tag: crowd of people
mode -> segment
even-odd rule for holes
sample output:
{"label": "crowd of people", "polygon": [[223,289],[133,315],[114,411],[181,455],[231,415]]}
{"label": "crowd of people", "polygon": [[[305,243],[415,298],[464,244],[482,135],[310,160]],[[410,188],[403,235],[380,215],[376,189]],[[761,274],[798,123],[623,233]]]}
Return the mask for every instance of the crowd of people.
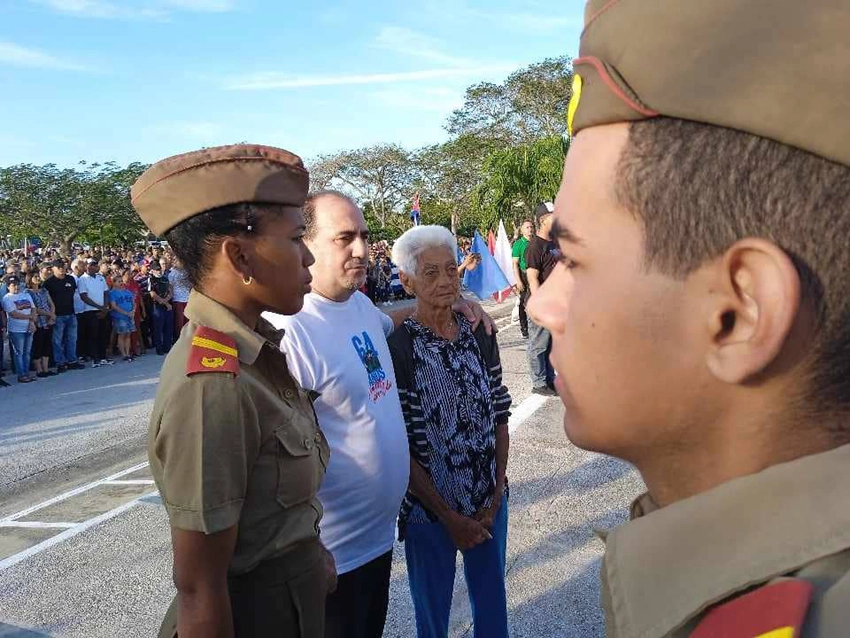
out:
{"label": "crowd of people", "polygon": [[77,248],[71,256],[62,256],[57,247],[47,247],[32,251],[17,250],[0,252],[0,266],[5,274],[0,282],[0,295],[3,311],[0,315],[0,387],[7,387],[4,352],[8,335],[8,363],[18,382],[25,384],[71,371],[112,365],[118,360],[129,363],[151,350],[162,356],[169,351],[186,321],[183,313],[191,288],[179,261],[167,247],[151,246],[143,249],[130,250]]}

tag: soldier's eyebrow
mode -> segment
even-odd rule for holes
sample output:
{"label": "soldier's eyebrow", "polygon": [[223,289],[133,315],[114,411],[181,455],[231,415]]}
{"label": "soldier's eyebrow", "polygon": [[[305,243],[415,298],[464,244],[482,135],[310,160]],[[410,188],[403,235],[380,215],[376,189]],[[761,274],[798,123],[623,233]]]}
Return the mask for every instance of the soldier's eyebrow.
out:
{"label": "soldier's eyebrow", "polygon": [[576,245],[583,246],[585,242],[579,237],[567,226],[561,223],[557,219],[553,221],[553,225],[550,234],[550,239],[553,241],[562,240]]}

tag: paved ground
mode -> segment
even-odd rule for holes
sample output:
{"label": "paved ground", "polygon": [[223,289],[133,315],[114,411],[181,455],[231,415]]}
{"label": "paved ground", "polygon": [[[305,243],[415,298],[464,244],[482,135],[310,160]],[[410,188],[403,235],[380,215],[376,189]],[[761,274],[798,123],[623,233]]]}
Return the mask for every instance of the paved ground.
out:
{"label": "paved ground", "polygon": [[[170,551],[167,521],[145,465],[146,423],[161,361],[155,355],[107,369],[81,371],[3,391],[4,414],[0,431],[0,637],[148,637],[153,635],[173,594],[170,578]],[[633,470],[620,462],[578,450],[565,440],[562,425],[563,413],[557,400],[530,396],[523,342],[515,325],[500,332],[505,379],[515,401],[509,475],[511,483],[508,592],[512,636],[590,638],[604,635],[598,604],[597,569],[602,546],[592,529],[612,527],[625,519],[629,502],[643,487]],[[396,550],[386,637],[404,638],[416,635],[401,545]],[[451,636],[472,636],[469,606],[459,569]]]}

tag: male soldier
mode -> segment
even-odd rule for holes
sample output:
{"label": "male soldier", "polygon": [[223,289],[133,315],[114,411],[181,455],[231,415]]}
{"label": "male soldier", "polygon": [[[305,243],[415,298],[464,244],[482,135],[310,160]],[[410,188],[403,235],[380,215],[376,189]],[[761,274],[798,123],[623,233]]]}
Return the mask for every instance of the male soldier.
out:
{"label": "male soldier", "polygon": [[850,229],[850,4],[830,0],[590,1],[569,111],[573,140],[557,200],[553,233],[563,253],[562,262],[531,300],[528,314],[552,332],[556,387],[566,407],[565,430],[576,446],[625,458],[639,469],[649,491],[632,506],[632,521],[609,534],[602,570],[603,600],[609,637],[847,637],[850,633],[850,253],[847,249]]}

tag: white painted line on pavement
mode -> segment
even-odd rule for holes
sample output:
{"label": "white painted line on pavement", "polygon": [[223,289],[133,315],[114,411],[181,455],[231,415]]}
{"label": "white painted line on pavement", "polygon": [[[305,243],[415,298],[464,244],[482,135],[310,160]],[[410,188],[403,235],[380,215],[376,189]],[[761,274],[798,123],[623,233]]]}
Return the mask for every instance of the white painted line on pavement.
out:
{"label": "white painted line on pavement", "polygon": [[108,485],[155,485],[155,481],[152,479],[140,479],[136,480],[112,480],[104,481],[103,484]]}
{"label": "white painted line on pavement", "polygon": [[531,394],[524,400],[520,404],[512,413],[509,422],[509,433],[513,433],[542,406],[546,403],[548,397],[536,394]]}
{"label": "white painted line on pavement", "polygon": [[22,528],[45,529],[67,529],[79,525],[79,523],[61,522],[50,522],[28,521],[5,521],[0,523],[0,528]]}
{"label": "white painted line on pavement", "polygon": [[[132,508],[142,499],[156,495],[158,491],[152,491],[124,504],[68,529],[29,548],[0,561],[0,572],[17,564],[24,560],[33,556],[86,530],[110,519]],[[101,484],[103,480],[96,483]]]}
{"label": "white painted line on pavement", "polygon": [[109,481],[112,481],[126,475],[148,467],[149,463],[144,462],[116,473],[107,477],[79,487],[42,502],[5,518],[0,519],[0,523],[10,522],[28,515],[31,513],[67,499],[90,490]]}

